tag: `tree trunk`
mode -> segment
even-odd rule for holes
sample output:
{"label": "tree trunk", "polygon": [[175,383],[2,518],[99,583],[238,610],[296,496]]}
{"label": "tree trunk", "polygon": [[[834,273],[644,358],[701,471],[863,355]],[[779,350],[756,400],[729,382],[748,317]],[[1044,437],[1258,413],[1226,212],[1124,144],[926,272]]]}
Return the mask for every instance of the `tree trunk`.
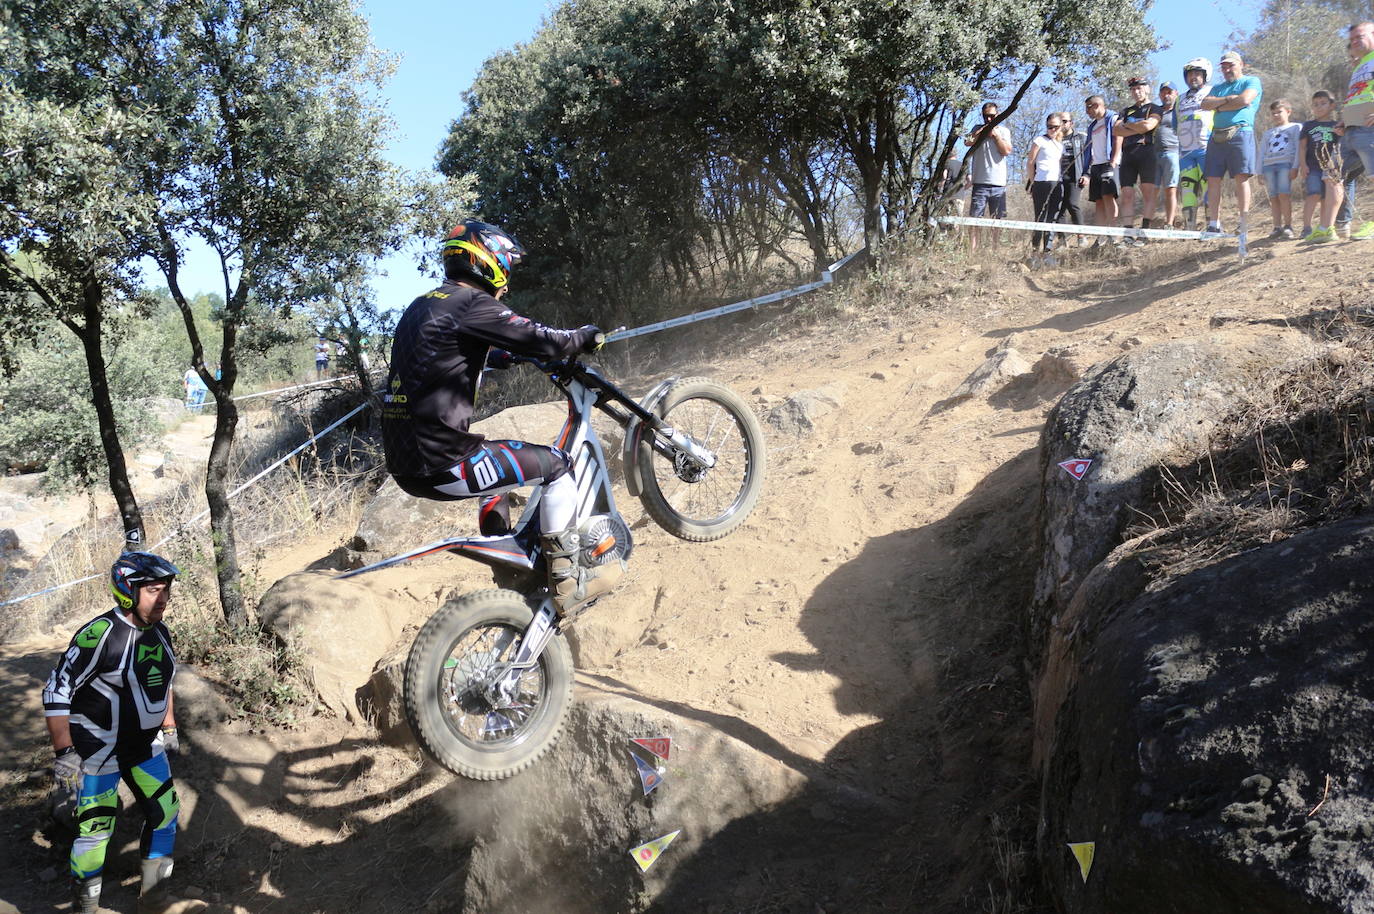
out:
{"label": "tree trunk", "polygon": [[[217,413],[215,430],[207,466],[205,489],[210,515],[216,577],[223,612],[230,629],[238,630],[247,627],[247,613],[242,592],[241,573],[238,565],[234,518],[228,495],[228,468],[238,418],[236,405],[231,397],[217,397]],[[232,354],[227,344],[223,352],[222,367],[226,378],[230,370]]]}
{"label": "tree trunk", "polygon": [[146,539],[142,516],[130,482],[124,453],[119,440],[102,347],[102,317],[103,289],[92,276],[85,283],[82,293],[84,327],[68,324],[82,342],[91,390],[91,401],[96,411],[100,436],[108,467],[110,487],[120,513],[124,529],[124,551],[143,550]]}

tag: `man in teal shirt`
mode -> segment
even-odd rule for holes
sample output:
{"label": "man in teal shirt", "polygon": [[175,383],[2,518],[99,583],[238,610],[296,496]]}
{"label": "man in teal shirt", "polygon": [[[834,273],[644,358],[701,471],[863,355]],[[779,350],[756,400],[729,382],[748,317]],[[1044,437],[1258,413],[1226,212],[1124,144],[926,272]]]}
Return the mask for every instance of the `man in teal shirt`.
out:
{"label": "man in teal shirt", "polygon": [[1236,51],[1227,51],[1221,58],[1222,82],[1213,86],[1208,97],[1201,101],[1201,109],[1215,112],[1212,134],[1207,148],[1204,175],[1216,192],[1207,195],[1207,232],[1221,232],[1219,219],[1222,184],[1220,180],[1229,175],[1234,177],[1239,214],[1238,232],[1244,240],[1248,227],[1248,215],[1251,197],[1249,179],[1256,171],[1255,119],[1262,101],[1262,86],[1258,77],[1244,75],[1244,65],[1241,57]]}

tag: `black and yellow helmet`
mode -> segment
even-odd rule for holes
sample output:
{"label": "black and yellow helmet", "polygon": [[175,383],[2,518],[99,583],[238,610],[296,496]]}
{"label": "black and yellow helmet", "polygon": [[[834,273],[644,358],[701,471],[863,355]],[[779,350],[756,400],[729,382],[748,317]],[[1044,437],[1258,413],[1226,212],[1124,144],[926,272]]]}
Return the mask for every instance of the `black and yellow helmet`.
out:
{"label": "black and yellow helmet", "polygon": [[493,295],[500,289],[507,286],[512,269],[524,258],[526,251],[512,236],[497,226],[474,220],[468,220],[455,227],[445,239],[442,250],[446,276],[451,280],[467,279],[474,280]]}
{"label": "black and yellow helmet", "polygon": [[127,610],[133,608],[137,600],[136,593],[138,586],[156,581],[174,579],[179,573],[178,567],[166,559],[148,552],[126,552],[119,557],[111,567],[111,589],[120,608]]}

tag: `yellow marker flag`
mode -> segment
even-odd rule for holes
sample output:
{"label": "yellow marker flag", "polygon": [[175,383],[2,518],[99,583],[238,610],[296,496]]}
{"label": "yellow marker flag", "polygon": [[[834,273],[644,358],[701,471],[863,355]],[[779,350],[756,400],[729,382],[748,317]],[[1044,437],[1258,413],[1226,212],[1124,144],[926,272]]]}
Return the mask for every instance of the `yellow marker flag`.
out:
{"label": "yellow marker flag", "polygon": [[647,871],[657,858],[680,833],[681,828],[661,837],[631,849],[629,852],[643,871]]}
{"label": "yellow marker flag", "polygon": [[1078,863],[1083,880],[1086,884],[1094,860],[1095,842],[1083,842],[1081,843],[1071,843],[1067,845]]}

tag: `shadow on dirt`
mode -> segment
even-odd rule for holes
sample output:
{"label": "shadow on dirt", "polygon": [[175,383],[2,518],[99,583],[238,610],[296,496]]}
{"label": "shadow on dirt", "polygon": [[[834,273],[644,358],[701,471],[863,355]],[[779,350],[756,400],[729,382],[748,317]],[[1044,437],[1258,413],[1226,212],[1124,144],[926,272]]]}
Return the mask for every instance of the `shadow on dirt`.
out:
{"label": "shadow on dirt", "polygon": [[[278,753],[259,741],[256,760],[249,741],[239,742],[237,759],[230,765],[213,745],[184,730],[184,752],[173,760],[173,772],[184,799],[191,791],[198,798],[190,815],[183,804],[176,850],[176,886],[196,886],[202,896],[257,912],[327,911],[334,912],[454,911],[460,908],[468,846],[452,829],[428,826],[445,820],[433,794],[413,802],[412,794],[426,788],[433,774],[394,754],[379,756],[375,742],[350,737],[328,745]],[[25,732],[24,746],[3,743],[5,764],[26,766],[34,772],[17,785],[5,806],[15,815],[0,828],[0,911],[70,912],[67,853],[73,835],[56,826],[47,814],[48,754],[34,738],[32,721],[12,732]],[[137,908],[138,840],[143,815],[124,797],[106,863],[101,911],[132,914]],[[22,656],[16,665],[37,690],[57,657],[46,652]],[[291,823],[284,834],[255,823],[253,809],[268,807]],[[412,770],[408,777],[396,777],[394,771],[376,773],[376,784],[395,784],[388,789],[367,789],[376,768],[382,764],[405,764]],[[24,708],[0,707],[6,723]],[[447,890],[453,897],[435,898]]]}
{"label": "shadow on dirt", "polygon": [[[739,819],[707,842],[695,857],[682,865],[651,910],[717,912],[913,911],[1032,910],[1033,880],[1025,877],[1033,838],[1034,797],[1029,779],[1029,696],[1025,680],[1022,609],[1028,596],[1033,564],[1029,549],[1038,450],[1031,448],[984,479],[951,514],[937,523],[872,540],[860,555],[832,573],[803,611],[801,624],[815,651],[776,658],[796,668],[827,671],[841,680],[834,697],[839,711],[879,715],[882,721],[854,732],[827,755],[804,793],[776,809]],[[858,603],[869,624],[856,631],[835,609]]]}
{"label": "shadow on dirt", "polygon": [[[671,702],[654,702],[668,711],[709,724],[808,775],[811,786],[781,807],[736,820],[682,864],[651,910],[665,912],[902,911],[1033,910],[1034,879],[1027,876],[1035,806],[1028,773],[1030,731],[1022,616],[1034,562],[1029,550],[1038,451],[1029,449],[985,478],[948,516],[936,523],[874,539],[857,557],[835,570],[803,609],[800,623],[814,650],[776,658],[798,669],[825,670],[840,681],[833,697],[840,711],[877,717],[815,763],[748,722]],[[261,740],[256,758],[241,739],[231,762],[191,731],[187,751],[173,763],[177,781],[199,797],[192,814],[183,816],[178,844],[178,883],[253,912],[346,911],[352,914],[461,910],[470,839],[448,825],[443,789],[433,792],[430,772],[361,738],[293,750],[275,750]],[[25,912],[68,911],[64,838],[44,829],[43,769],[0,837],[0,855],[12,862],[0,876],[0,898]],[[119,912],[135,910],[138,812],[125,809],[107,867],[106,909]],[[55,658],[36,654],[20,665],[37,690]],[[32,764],[42,746],[0,743],[10,764]],[[275,830],[257,822],[252,810],[267,807],[293,825]],[[856,631],[835,609],[857,604],[870,624]],[[0,704],[6,722],[29,711]],[[410,764],[406,774],[376,766]]]}

